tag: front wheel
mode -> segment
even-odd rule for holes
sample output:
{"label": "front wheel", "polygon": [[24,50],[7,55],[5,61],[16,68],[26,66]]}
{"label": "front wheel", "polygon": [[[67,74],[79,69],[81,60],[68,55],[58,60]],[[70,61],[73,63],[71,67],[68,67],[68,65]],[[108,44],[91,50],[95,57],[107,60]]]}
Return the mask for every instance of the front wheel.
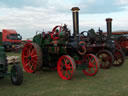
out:
{"label": "front wheel", "polygon": [[12,84],[17,85],[21,85],[23,81],[23,73],[22,69],[20,65],[16,64],[17,65],[13,65],[11,69],[11,78]]}
{"label": "front wheel", "polygon": [[60,57],[57,64],[57,70],[58,74],[60,77],[61,78],[64,80],[68,80],[71,79],[74,74],[75,70],[76,70],[76,66],[75,62],[73,58],[67,55],[64,55]]}
{"label": "front wheel", "polygon": [[83,70],[83,72],[85,75],[92,76],[96,74],[98,72],[99,64],[98,60],[96,56],[92,54],[88,54],[83,57],[83,60],[87,65],[88,63],[88,67],[87,68]]}

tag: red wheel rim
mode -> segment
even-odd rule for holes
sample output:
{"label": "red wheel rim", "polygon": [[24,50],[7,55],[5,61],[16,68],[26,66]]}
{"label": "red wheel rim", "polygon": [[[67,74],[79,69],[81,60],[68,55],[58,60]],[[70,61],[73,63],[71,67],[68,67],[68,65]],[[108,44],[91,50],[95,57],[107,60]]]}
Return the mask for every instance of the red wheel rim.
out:
{"label": "red wheel rim", "polygon": [[57,70],[59,75],[63,80],[67,80],[71,79],[73,75],[75,70],[76,70],[75,64],[74,60],[69,56],[65,55],[63,56],[61,56],[58,61],[57,66]]}
{"label": "red wheel rim", "polygon": [[95,75],[98,71],[98,64],[99,64],[98,60],[96,56],[92,54],[88,54],[83,57],[84,63],[85,61],[88,65],[88,67],[84,70],[83,71],[85,75],[91,76]]}
{"label": "red wheel rim", "polygon": [[35,71],[37,67],[37,54],[36,50],[32,44],[33,43],[29,43],[25,44],[25,45],[22,51],[22,61],[23,67],[26,72],[31,73],[35,72]]}

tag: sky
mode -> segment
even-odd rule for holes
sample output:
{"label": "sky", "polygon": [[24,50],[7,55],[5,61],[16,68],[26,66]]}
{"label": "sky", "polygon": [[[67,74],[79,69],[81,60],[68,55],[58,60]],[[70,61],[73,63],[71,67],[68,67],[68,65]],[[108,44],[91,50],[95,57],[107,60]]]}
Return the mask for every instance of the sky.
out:
{"label": "sky", "polygon": [[105,19],[107,18],[111,18],[113,19],[112,24],[112,29],[113,31],[120,30],[128,30],[128,0],[0,0],[0,31],[2,31],[2,29],[13,29],[15,30],[22,35],[23,39],[32,38],[36,33],[36,31],[51,31],[54,26],[58,25],[67,24],[69,28],[73,32],[72,15],[71,8],[74,7],[78,7],[80,8],[79,15],[79,28],[80,32],[82,31],[86,31],[92,28],[93,28],[97,31],[99,27],[104,31],[106,31],[106,24]]}

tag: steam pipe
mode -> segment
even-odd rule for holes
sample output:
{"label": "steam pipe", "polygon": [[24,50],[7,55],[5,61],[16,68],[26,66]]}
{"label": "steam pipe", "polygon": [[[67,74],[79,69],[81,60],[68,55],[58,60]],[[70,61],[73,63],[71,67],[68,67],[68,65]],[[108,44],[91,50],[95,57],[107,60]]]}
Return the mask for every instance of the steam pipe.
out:
{"label": "steam pipe", "polygon": [[112,18],[108,18],[106,19],[107,27],[107,39],[110,40],[111,39],[112,31]]}
{"label": "steam pipe", "polygon": [[78,11],[81,10],[77,7],[74,7],[70,10],[72,10],[73,20],[73,35],[75,38],[76,41],[78,34],[79,36],[79,15]]}

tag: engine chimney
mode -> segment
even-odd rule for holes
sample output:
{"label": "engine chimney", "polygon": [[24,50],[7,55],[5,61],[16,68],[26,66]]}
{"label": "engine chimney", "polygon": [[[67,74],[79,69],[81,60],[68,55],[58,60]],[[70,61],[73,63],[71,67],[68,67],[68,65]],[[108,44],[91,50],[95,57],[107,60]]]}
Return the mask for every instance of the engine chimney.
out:
{"label": "engine chimney", "polygon": [[75,38],[76,41],[78,34],[79,36],[79,15],[78,11],[81,10],[77,7],[74,7],[70,10],[72,10],[73,18],[73,34]]}
{"label": "engine chimney", "polygon": [[106,19],[107,27],[107,39],[110,40],[111,39],[112,31],[112,18],[108,18]]}

